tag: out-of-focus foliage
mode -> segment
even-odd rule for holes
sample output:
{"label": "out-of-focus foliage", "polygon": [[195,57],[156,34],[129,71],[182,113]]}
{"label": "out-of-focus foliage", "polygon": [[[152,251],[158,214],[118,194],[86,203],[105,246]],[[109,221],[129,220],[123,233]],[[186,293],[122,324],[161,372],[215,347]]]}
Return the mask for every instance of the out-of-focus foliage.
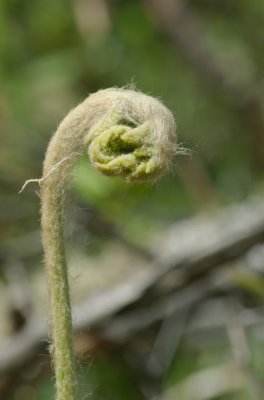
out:
{"label": "out-of-focus foliage", "polygon": [[[179,141],[191,150],[193,158],[198,157],[210,188],[197,194],[200,205],[215,198],[226,201],[238,200],[256,188],[256,172],[262,172],[257,167],[252,149],[252,133],[250,127],[244,125],[234,107],[212,86],[201,81],[199,74],[187,61],[180,50],[155,28],[141,2],[126,1],[110,4],[100,1],[100,6],[80,1],[44,1],[1,1],[1,97],[0,102],[2,139],[0,164],[2,185],[12,193],[26,178],[40,176],[42,159],[48,139],[65,113],[89,93],[106,86],[123,86],[133,82],[141,90],[162,98],[175,114],[178,126]],[[220,61],[225,63],[227,72],[241,82],[254,85],[259,81],[263,67],[263,56],[260,41],[264,8],[260,1],[254,1],[247,5],[236,2],[229,4],[212,1],[193,5],[203,23],[205,37]],[[133,211],[135,219],[140,210],[151,219],[163,221],[175,218],[197,207],[195,193],[200,186],[190,181],[190,176],[182,180],[177,171],[150,189],[125,188],[124,192],[131,205],[122,209],[125,214]],[[12,207],[28,216],[28,208],[35,212],[36,203],[28,191]],[[91,183],[85,183],[86,171],[82,167],[80,181],[85,182],[80,189],[84,198],[90,198]],[[109,183],[118,196],[123,190],[116,189],[123,184],[117,181]],[[180,160],[175,160],[179,173],[184,172]],[[107,189],[98,177],[98,191]],[[107,195],[104,202],[100,197],[100,207],[107,206]],[[10,201],[5,196],[3,204]],[[189,163],[191,168],[195,168],[195,164]]]}
{"label": "out-of-focus foliage", "polygon": [[[175,43],[171,37],[158,29],[144,1],[126,0],[107,1],[103,0],[0,0],[0,135],[1,141],[0,174],[0,240],[5,243],[39,228],[39,203],[33,191],[39,188],[33,184],[20,195],[16,194],[26,179],[41,176],[42,161],[49,138],[65,114],[90,93],[104,87],[134,85],[140,90],[161,98],[173,112],[177,122],[178,142],[191,151],[189,155],[176,157],[174,171],[153,185],[128,185],[120,180],[101,176],[92,170],[87,159],[81,161],[75,168],[73,191],[84,206],[96,208],[110,221],[118,224],[128,237],[136,243],[146,242],[160,227],[201,210],[210,210],[217,205],[241,200],[250,194],[262,190],[264,161],[259,158],[259,148],[263,145],[264,126],[252,118],[245,122],[243,106],[216,82],[206,78],[185,55],[183,49]],[[203,0],[198,2],[190,0],[187,5],[202,26],[202,39],[236,87],[245,88],[245,92],[258,92],[257,98],[263,96],[264,53],[263,49],[264,27],[264,2],[260,0]],[[94,399],[142,399],[142,395],[133,389],[131,374],[100,356],[96,362],[84,368],[83,381],[94,394]],[[174,384],[200,367],[209,365],[215,360],[203,361],[211,355],[211,349],[203,349],[202,356],[197,349],[187,346],[172,366],[166,381]],[[11,399],[45,400],[51,397],[49,385],[42,376],[35,389],[22,386]],[[33,258],[28,266],[36,269],[40,261]],[[222,399],[251,399],[246,394]],[[224,357],[221,349],[215,348],[216,359]],[[258,359],[258,347],[253,340],[253,352]],[[85,380],[89,372],[92,382]],[[261,362],[260,370],[263,375],[264,368]],[[253,101],[252,114],[256,111]],[[197,365],[192,361],[195,354]]]}

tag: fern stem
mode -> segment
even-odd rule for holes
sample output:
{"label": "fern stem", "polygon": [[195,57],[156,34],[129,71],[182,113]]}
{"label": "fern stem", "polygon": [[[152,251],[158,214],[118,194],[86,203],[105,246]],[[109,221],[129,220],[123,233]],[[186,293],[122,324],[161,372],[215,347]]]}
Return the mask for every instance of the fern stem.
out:
{"label": "fern stem", "polygon": [[41,214],[43,246],[50,301],[50,318],[52,333],[51,353],[55,372],[56,386],[56,400],[76,400],[76,377],[73,344],[71,310],[68,279],[64,243],[64,221],[66,206],[66,202],[69,191],[72,168],[79,157],[88,152],[92,165],[102,173],[112,176],[121,176],[130,181],[142,181],[155,179],[166,170],[175,151],[175,124],[172,115],[162,103],[148,96],[131,90],[119,89],[106,89],[98,92],[90,96],[66,116],[52,138],[48,147],[44,164],[43,177],[40,181],[42,207]]}

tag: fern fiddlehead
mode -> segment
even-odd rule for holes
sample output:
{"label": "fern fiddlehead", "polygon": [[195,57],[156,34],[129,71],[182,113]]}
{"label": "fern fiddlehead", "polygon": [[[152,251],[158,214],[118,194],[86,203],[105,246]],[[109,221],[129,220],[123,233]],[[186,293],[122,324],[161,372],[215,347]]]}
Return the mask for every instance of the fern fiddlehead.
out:
{"label": "fern fiddlehead", "polygon": [[48,280],[48,285],[50,301],[50,316],[52,332],[51,352],[55,371],[56,387],[56,400],[74,400],[76,396],[76,378],[73,345],[71,312],[68,280],[64,247],[64,229],[65,205],[69,190],[72,169],[78,158],[88,152],[91,163],[98,171],[110,176],[122,176],[128,181],[146,181],[155,179],[168,169],[176,147],[175,124],[172,114],[161,102],[149,96],[130,90],[113,88],[100,91],[91,95],[67,115],[61,123],[51,140],[46,153],[43,171],[43,177],[40,181],[42,208],[41,212],[42,234],[45,264]]}

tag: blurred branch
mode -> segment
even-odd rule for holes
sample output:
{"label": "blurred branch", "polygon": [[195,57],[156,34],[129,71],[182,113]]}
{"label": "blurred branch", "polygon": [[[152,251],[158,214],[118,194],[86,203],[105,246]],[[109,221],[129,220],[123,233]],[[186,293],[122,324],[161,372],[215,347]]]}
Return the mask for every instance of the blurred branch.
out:
{"label": "blurred branch", "polygon": [[163,1],[155,0],[143,0],[149,14],[161,31],[168,35],[171,40],[182,52],[186,58],[203,79],[218,88],[233,105],[236,111],[239,112],[240,118],[249,126],[251,135],[253,148],[256,159],[260,166],[264,164],[264,100],[258,85],[253,86],[239,82],[236,76],[220,58],[217,53],[207,44],[202,25],[192,10],[190,4],[183,0],[174,1],[168,0]]}
{"label": "blurred branch", "polygon": [[177,313],[173,313],[163,320],[155,341],[153,348],[149,356],[147,361],[146,368],[148,374],[156,379],[158,378],[162,378],[171,365],[172,361],[184,335],[185,330],[188,320],[190,307],[186,307],[184,311]]}
{"label": "blurred branch", "polygon": [[[160,250],[156,255],[156,262],[164,267],[160,270],[164,273],[171,270],[179,275],[181,273],[181,280],[200,275],[217,266],[235,259],[246,253],[253,245],[264,242],[264,204],[262,198],[252,198],[247,201],[239,205],[232,205],[217,213],[213,214],[197,216],[181,223],[175,224],[159,237],[155,247]],[[175,281],[172,281],[172,285],[175,285]]]}
{"label": "blurred branch", "polygon": [[146,395],[146,399],[158,399],[163,391],[163,380],[172,364],[174,358],[182,342],[190,314],[189,306],[186,309],[178,313],[173,313],[167,317],[162,316],[162,321],[150,353],[147,357],[147,361],[140,370],[138,367],[139,363],[134,364],[135,369],[139,370],[142,390]]}
{"label": "blurred branch", "polygon": [[35,256],[41,253],[42,249],[40,231],[36,230],[29,233],[25,235],[25,234],[17,238],[13,239],[7,239],[1,243],[0,248],[0,253],[4,259],[8,259],[11,255],[16,257],[16,259],[22,259]]}
{"label": "blurred branch", "polygon": [[263,385],[261,380],[251,366],[250,354],[250,350],[246,333],[241,318],[241,307],[235,299],[229,300],[229,310],[231,310],[227,324],[227,331],[234,359],[234,360],[247,377],[247,383],[253,398],[257,400],[263,399],[264,389]]}
{"label": "blurred branch", "polygon": [[30,287],[24,264],[13,257],[3,264],[2,268],[6,279],[8,284],[9,312],[10,312],[14,331],[19,331],[26,323],[29,318],[30,318],[33,306],[33,300],[31,297]]}
{"label": "blurred branch", "polygon": [[[255,198],[241,205],[232,206],[210,218],[205,216],[195,217],[184,223],[175,225],[159,238],[155,262],[150,263],[128,280],[120,284],[116,287],[90,297],[74,310],[74,326],[76,330],[90,328],[103,327],[107,320],[108,336],[114,336],[114,330],[120,337],[122,333],[120,320],[127,333],[135,319],[133,315],[137,315],[137,321],[142,321],[142,326],[137,322],[136,330],[142,329],[163,318],[198,302],[219,286],[218,280],[214,285],[214,279],[211,275],[190,284],[195,277],[205,274],[224,263],[242,256],[255,244],[264,241],[264,200]],[[28,323],[23,330],[0,343],[0,369],[1,373],[17,368],[35,354],[37,349],[48,336],[48,326],[42,321],[33,317]],[[142,311],[142,318],[139,317],[143,298],[147,308]],[[127,306],[131,309],[132,314],[128,313]],[[119,329],[114,329],[116,317],[116,323]],[[109,324],[112,319],[113,325]]]}
{"label": "blurred branch", "polygon": [[[124,343],[134,336],[137,332],[142,331],[157,322],[177,314],[185,312],[191,309],[192,306],[197,305],[211,294],[219,286],[211,276],[210,276],[189,285],[185,288],[180,288],[174,292],[157,298],[145,307],[134,308],[133,310],[122,313],[114,318],[110,321],[107,321],[107,325],[103,325],[103,335],[116,342]],[[226,285],[226,281],[221,288],[222,290]]]}
{"label": "blurred branch", "polygon": [[226,394],[235,390],[242,389],[246,383],[246,377],[239,367],[230,363],[214,367],[212,366],[203,370],[196,372],[177,385],[169,389],[162,398],[162,400],[173,400],[177,399],[186,400],[209,400]]}
{"label": "blurred branch", "polygon": [[[85,206],[79,202],[79,206],[77,210],[78,230],[81,224],[87,230],[93,234],[103,237],[117,240],[121,243],[128,249],[148,260],[152,260],[153,256],[149,250],[132,241],[123,234],[117,225],[107,220],[98,209],[89,205],[86,202]],[[23,259],[35,256],[42,252],[41,238],[40,231],[36,230],[15,239],[7,239],[0,244],[0,253],[4,259],[8,259],[10,255],[14,256],[18,259]],[[83,212],[87,210],[88,207],[89,212]]]}
{"label": "blurred branch", "polygon": [[17,333],[4,340],[0,343],[0,373],[5,373],[9,371],[12,371],[23,366],[27,362],[35,355],[42,346],[44,341],[46,342],[48,336],[46,324],[38,318],[32,317],[27,323],[25,327]]}

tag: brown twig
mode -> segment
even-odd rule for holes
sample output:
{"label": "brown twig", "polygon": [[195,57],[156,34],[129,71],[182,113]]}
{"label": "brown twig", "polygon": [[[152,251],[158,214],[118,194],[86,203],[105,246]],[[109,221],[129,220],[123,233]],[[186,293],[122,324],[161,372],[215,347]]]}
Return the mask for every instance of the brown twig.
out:
{"label": "brown twig", "polygon": [[[210,270],[242,255],[256,243],[261,243],[264,239],[264,207],[263,199],[252,199],[246,203],[238,206],[233,206],[213,217],[196,217],[186,222],[171,228],[167,233],[162,235],[163,240],[160,244],[160,253],[156,258],[155,265],[152,263],[145,267],[133,277],[115,287],[89,298],[75,309],[74,326],[76,330],[99,326],[107,317],[112,319],[123,310],[125,319],[127,306],[136,307],[147,294],[149,303],[162,295],[163,303],[158,300],[159,307],[152,319],[150,310],[148,310],[149,323],[157,320],[157,311],[161,309],[158,318],[164,318],[164,313],[170,303],[169,298],[163,297],[171,293],[171,303],[176,304],[180,309],[192,299],[196,302],[203,298],[204,294],[209,293],[204,289],[209,285],[210,291],[212,287],[211,281],[202,280],[193,286],[187,287],[190,278],[206,273]],[[41,343],[46,341],[48,334],[47,325],[38,318],[33,317],[22,331],[0,343],[0,372],[2,373],[19,367],[35,353]],[[186,286],[186,290],[178,293],[177,290]],[[119,329],[118,333],[119,337],[123,333]]]}

